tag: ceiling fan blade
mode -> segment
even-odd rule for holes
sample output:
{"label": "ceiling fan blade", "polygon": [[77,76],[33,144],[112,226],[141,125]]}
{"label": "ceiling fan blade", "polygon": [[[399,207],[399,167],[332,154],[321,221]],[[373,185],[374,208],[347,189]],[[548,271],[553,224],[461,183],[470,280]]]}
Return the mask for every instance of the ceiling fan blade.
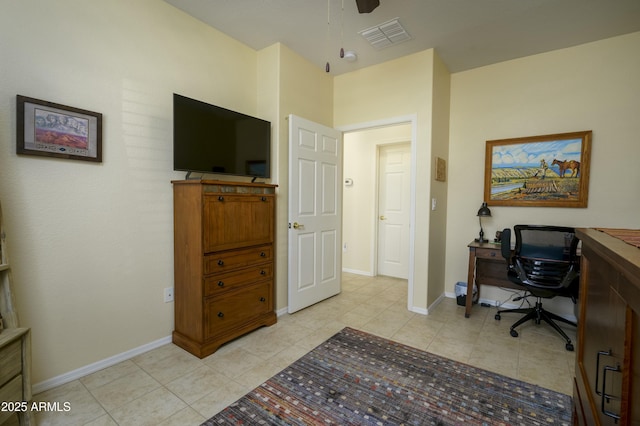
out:
{"label": "ceiling fan blade", "polygon": [[359,13],[369,13],[371,12],[380,5],[380,1],[378,0],[356,0],[356,2],[358,9]]}

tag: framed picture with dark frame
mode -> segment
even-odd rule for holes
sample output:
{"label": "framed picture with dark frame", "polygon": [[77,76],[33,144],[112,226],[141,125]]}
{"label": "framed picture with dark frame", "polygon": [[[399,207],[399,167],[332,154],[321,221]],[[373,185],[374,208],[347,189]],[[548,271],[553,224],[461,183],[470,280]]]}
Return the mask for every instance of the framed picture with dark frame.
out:
{"label": "framed picture with dark frame", "polygon": [[97,162],[102,162],[102,114],[86,110],[23,96],[17,94],[17,136],[16,145],[18,154],[45,156]]}
{"label": "framed picture with dark frame", "polygon": [[589,173],[592,131],[581,131],[577,132],[486,141],[484,188],[484,199],[488,205],[503,206],[570,207],[586,208],[588,203]]}

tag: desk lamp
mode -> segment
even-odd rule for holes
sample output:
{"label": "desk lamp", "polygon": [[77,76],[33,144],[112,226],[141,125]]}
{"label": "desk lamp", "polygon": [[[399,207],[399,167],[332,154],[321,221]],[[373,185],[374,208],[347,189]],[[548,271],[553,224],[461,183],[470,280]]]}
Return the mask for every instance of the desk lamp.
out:
{"label": "desk lamp", "polygon": [[491,212],[489,208],[487,207],[487,203],[483,202],[480,209],[478,210],[477,215],[479,218],[480,229],[479,234],[479,238],[475,239],[476,242],[485,243],[489,242],[488,241],[487,239],[484,239],[484,234],[482,226],[482,217],[491,217]]}

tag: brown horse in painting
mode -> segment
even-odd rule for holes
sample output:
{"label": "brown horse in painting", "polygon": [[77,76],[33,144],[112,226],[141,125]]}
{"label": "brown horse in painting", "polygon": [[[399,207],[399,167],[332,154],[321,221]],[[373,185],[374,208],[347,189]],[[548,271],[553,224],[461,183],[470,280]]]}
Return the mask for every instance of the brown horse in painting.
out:
{"label": "brown horse in painting", "polygon": [[561,161],[554,159],[551,165],[558,165],[559,169],[559,176],[563,178],[566,172],[569,168],[572,172],[570,177],[577,177],[580,170],[580,162],[573,160],[565,161]]}

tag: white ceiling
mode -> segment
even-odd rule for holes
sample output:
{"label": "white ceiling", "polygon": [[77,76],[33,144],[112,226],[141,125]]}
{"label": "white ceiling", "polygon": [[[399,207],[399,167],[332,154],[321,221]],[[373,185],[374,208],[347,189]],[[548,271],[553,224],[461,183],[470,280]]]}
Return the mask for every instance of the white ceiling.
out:
{"label": "white ceiling", "polygon": [[[452,73],[516,58],[572,46],[628,33],[640,31],[640,0],[380,0],[381,5],[370,14],[359,14],[354,0],[164,0],[169,3],[258,51],[279,41],[323,69],[328,60],[331,65],[331,73],[335,75],[372,65],[434,47]],[[376,50],[357,32],[397,17],[412,38],[400,44]],[[339,58],[339,48],[357,51],[358,60],[352,63]]]}

